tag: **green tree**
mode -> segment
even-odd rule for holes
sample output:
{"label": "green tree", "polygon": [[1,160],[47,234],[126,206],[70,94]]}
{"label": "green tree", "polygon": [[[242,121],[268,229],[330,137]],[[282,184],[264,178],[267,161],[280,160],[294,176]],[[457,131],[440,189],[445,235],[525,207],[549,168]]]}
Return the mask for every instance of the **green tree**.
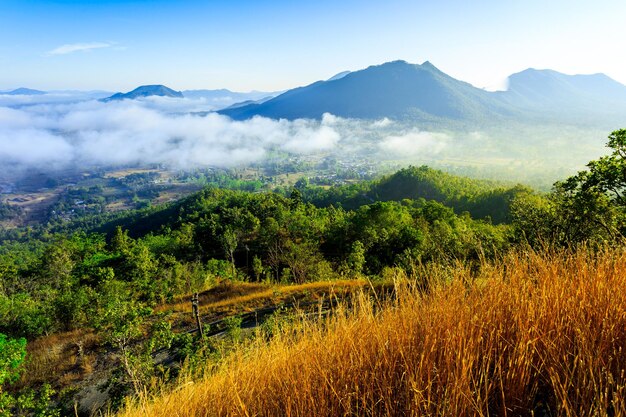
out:
{"label": "green tree", "polygon": [[350,253],[347,259],[347,265],[351,273],[358,276],[362,273],[365,263],[365,248],[362,242],[357,239],[352,245]]}
{"label": "green tree", "polygon": [[611,240],[625,235],[626,228],[626,129],[613,131],[606,146],[612,149],[612,153],[597,160],[591,161],[587,164],[587,170],[582,171],[562,182],[555,184],[554,197],[559,207],[559,217],[565,220],[564,231],[567,241],[574,243],[585,240]]}
{"label": "green tree", "polygon": [[252,263],[252,267],[254,275],[256,280],[259,281],[263,278],[264,269],[262,261],[259,257],[255,255],[253,258]]}
{"label": "green tree", "polygon": [[626,206],[626,129],[621,129],[612,132],[609,136],[609,140],[606,146],[612,149],[612,153],[597,160],[587,163],[588,170],[579,173],[565,182],[564,187],[568,189],[584,191],[593,190],[606,194],[614,204],[622,207]]}
{"label": "green tree", "polygon": [[232,276],[235,277],[236,275],[236,268],[235,263],[234,254],[238,246],[239,240],[238,234],[231,228],[227,228],[224,232],[221,239],[224,250],[229,259],[231,263],[232,272]]}
{"label": "green tree", "polygon": [[111,248],[113,252],[125,253],[129,250],[132,244],[132,239],[128,235],[128,230],[123,230],[121,226],[117,226],[111,239]]}
{"label": "green tree", "polygon": [[16,339],[11,339],[0,332],[0,393],[4,382],[13,382],[20,376],[20,367],[24,360],[26,355],[26,339],[22,338]]}

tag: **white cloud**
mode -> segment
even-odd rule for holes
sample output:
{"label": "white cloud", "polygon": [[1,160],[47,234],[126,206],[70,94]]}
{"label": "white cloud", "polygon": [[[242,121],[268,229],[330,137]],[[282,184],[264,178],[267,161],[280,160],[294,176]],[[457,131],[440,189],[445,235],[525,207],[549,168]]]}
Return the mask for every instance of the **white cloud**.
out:
{"label": "white cloud", "polygon": [[62,45],[58,47],[47,52],[46,55],[50,56],[55,55],[63,55],[81,51],[84,52],[90,51],[96,49],[106,48],[110,47],[114,45],[113,43],[105,42],[92,42],[90,43],[82,43],[68,44]]}
{"label": "white cloud", "polygon": [[0,107],[0,162],[29,166],[44,169],[44,165],[61,166],[119,165],[136,164],[161,164],[181,169],[209,166],[225,167],[249,164],[260,161],[273,149],[294,154],[307,154],[333,149],[342,137],[333,126],[315,120],[275,120],[259,117],[244,121],[235,121],[215,113],[205,115],[160,111],[155,108],[155,102],[129,101],[105,103],[93,100],[73,103],[48,103],[14,108]]}
{"label": "white cloud", "polygon": [[379,154],[396,157],[431,156],[441,151],[449,138],[445,135],[419,131],[385,119],[378,121],[367,121],[348,119],[326,114],[319,120],[300,119],[292,121],[256,117],[242,121],[236,121],[216,113],[194,113],[200,104],[195,100],[154,98],[147,100],[128,100],[104,103],[96,100],[51,102],[43,96],[28,103],[0,102],[0,164],[36,168],[43,171],[48,167],[56,168],[158,164],[177,169],[190,169],[207,166],[222,167],[241,166],[262,161],[269,155],[281,152],[293,155],[308,155],[331,152],[350,157],[375,157]]}
{"label": "white cloud", "polygon": [[60,168],[70,162],[73,158],[74,149],[67,141],[47,131],[38,129],[25,129],[11,130],[0,128],[0,161],[7,161],[26,166],[33,166],[51,168]]}
{"label": "white cloud", "polygon": [[385,117],[384,118],[376,121],[372,124],[374,128],[375,127],[380,128],[384,128],[389,126],[393,124],[393,123],[389,118]]}

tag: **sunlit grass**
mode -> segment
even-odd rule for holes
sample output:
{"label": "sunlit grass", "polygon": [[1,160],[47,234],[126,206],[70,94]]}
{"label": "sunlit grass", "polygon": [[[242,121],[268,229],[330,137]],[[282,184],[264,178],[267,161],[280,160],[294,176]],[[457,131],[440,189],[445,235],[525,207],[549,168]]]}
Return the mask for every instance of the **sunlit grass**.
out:
{"label": "sunlit grass", "polygon": [[[514,253],[495,263],[484,263],[477,273],[465,265],[416,269],[418,276],[408,280],[398,275],[397,296],[394,300],[380,300],[365,293],[353,300],[351,308],[340,307],[335,314],[321,320],[298,322],[275,335],[270,342],[261,337],[234,351],[217,369],[199,381],[189,381],[178,389],[128,407],[120,416],[330,416],[353,415],[388,416],[404,415],[429,416],[625,416],[626,409],[626,253],[616,249],[594,255],[585,251],[538,254],[530,251]],[[428,282],[418,288],[410,283],[415,278]]]}
{"label": "sunlit grass", "polygon": [[[332,280],[330,281],[319,281],[293,285],[270,285],[255,283],[240,283],[228,284],[220,293],[220,300],[213,300],[209,290],[200,294],[200,311],[204,312],[227,307],[240,308],[253,302],[264,301],[281,301],[285,296],[298,293],[326,291],[330,293],[344,289],[352,289],[360,287],[367,286],[368,282],[364,280]],[[182,297],[177,302],[163,305],[158,307],[156,311],[185,312],[190,310],[190,306],[189,301],[190,295]]]}

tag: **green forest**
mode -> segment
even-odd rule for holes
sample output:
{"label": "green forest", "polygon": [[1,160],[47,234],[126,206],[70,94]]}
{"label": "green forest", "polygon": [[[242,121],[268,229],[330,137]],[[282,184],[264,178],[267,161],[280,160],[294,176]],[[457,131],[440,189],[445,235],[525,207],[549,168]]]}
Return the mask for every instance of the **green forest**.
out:
{"label": "green forest", "polygon": [[[96,333],[100,349],[121,352],[120,372],[115,378],[119,406],[124,397],[147,386],[145,376],[166,375],[146,359],[163,347],[176,350],[180,361],[193,356],[199,348],[191,342],[192,335],[174,331],[161,307],[227,283],[298,285],[318,281],[363,279],[384,285],[396,270],[412,271],[421,264],[451,265],[458,262],[478,268],[482,261],[498,259],[514,248],[527,247],[537,249],[587,247],[591,250],[619,243],[626,233],[626,130],[617,130],[608,137],[609,155],[589,163],[586,170],[555,184],[551,193],[539,193],[528,187],[459,177],[424,166],[411,166],[381,178],[333,187],[312,185],[303,177],[292,187],[281,187],[272,191],[238,190],[209,186],[191,196],[169,204],[111,214],[91,215],[66,224],[53,224],[3,231],[0,247],[0,415],[74,415],[70,399],[74,391],[55,382],[24,382],[28,359],[27,346],[43,337],[70,332]],[[0,206],[0,216],[18,215],[7,206]]]}

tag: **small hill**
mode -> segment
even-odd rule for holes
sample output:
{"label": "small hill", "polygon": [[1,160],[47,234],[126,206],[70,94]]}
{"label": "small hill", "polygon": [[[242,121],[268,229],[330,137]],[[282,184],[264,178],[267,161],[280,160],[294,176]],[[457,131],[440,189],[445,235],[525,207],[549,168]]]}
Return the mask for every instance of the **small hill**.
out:
{"label": "small hill", "polygon": [[520,185],[512,186],[489,181],[471,179],[454,175],[425,166],[417,167],[410,166],[377,180],[342,186],[337,186],[327,190],[317,187],[309,187],[302,190],[303,199],[319,207],[326,207],[339,204],[344,208],[353,210],[376,201],[402,201],[406,199],[415,200],[423,199],[436,201],[454,209],[457,214],[467,211],[476,219],[489,219],[496,224],[510,222],[510,206],[512,201],[519,196],[531,193],[530,188]]}
{"label": "small hill", "polygon": [[134,99],[153,96],[180,98],[184,97],[182,93],[178,91],[173,90],[163,85],[144,85],[146,86],[141,86],[127,93],[117,93],[109,97],[104,99],[103,101],[112,101],[128,99]]}
{"label": "small hill", "polygon": [[26,88],[18,88],[12,91],[0,92],[0,94],[7,95],[42,95],[47,94],[46,92],[38,90]]}
{"label": "small hill", "polygon": [[272,96],[267,96],[257,100],[248,100],[240,102],[235,103],[225,108],[227,109],[231,109],[243,107],[249,105],[266,103],[265,102],[270,100],[274,97]]}

